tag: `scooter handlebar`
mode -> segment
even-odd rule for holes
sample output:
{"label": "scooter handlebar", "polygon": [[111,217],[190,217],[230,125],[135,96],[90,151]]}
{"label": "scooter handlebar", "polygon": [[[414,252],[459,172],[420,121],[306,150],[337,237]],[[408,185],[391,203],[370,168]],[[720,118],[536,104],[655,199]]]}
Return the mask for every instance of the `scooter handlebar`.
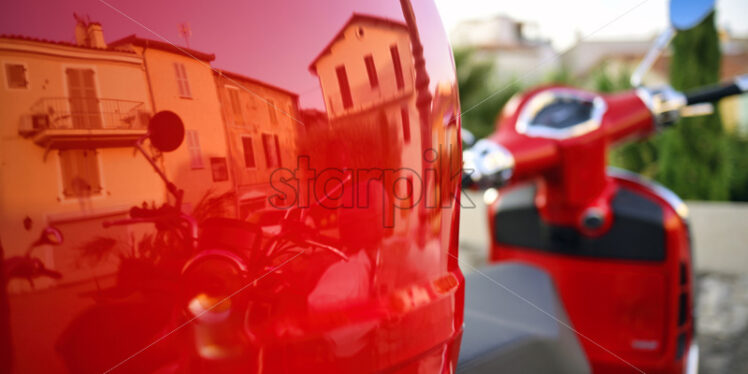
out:
{"label": "scooter handlebar", "polygon": [[748,89],[748,75],[743,75],[738,77],[733,81],[728,83],[696,90],[685,94],[687,105],[716,102],[726,97],[745,93]]}
{"label": "scooter handlebar", "polygon": [[463,152],[463,163],[462,186],[464,188],[476,186],[480,188],[500,187],[509,181],[513,173],[515,165],[515,161],[512,153],[503,146],[489,139],[482,139],[476,143],[473,147]]}

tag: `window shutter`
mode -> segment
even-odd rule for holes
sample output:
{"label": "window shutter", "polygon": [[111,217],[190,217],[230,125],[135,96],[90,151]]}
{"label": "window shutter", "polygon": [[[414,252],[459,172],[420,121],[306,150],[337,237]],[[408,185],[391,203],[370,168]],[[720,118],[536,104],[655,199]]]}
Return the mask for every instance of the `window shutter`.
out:
{"label": "window shutter", "polygon": [[364,57],[364,59],[371,88],[375,88],[379,86],[378,77],[375,64],[374,63],[373,56],[370,54]]}
{"label": "window shutter", "polygon": [[190,153],[191,169],[200,169],[204,168],[201,152],[200,144],[199,139],[199,134],[197,130],[188,130],[187,133],[188,148]]}
{"label": "window shutter", "polygon": [[276,144],[275,140],[272,135],[268,134],[262,134],[263,148],[266,161],[266,166],[269,168],[277,167],[278,166],[276,158],[278,153],[275,148],[277,143]]}
{"label": "window shutter", "polygon": [[179,64],[181,69],[183,82],[184,87],[185,97],[192,97],[188,79],[186,71],[184,64]]}
{"label": "window shutter", "polygon": [[176,81],[178,86],[179,94],[181,97],[190,98],[191,94],[187,77],[185,65],[181,63],[174,62],[173,64],[175,72]]}
{"label": "window shutter", "polygon": [[395,73],[396,83],[398,89],[404,89],[404,78],[402,66],[398,48],[396,44],[392,44],[390,48],[391,56]]}
{"label": "window shutter", "polygon": [[401,119],[402,125],[403,139],[406,144],[410,142],[410,127],[409,114],[408,107],[404,105],[401,109]]}
{"label": "window shutter", "polygon": [[13,88],[28,88],[28,83],[26,77],[26,69],[24,65],[20,64],[6,64],[5,67],[6,71],[7,81],[8,87]]}
{"label": "window shutter", "polygon": [[99,173],[97,151],[93,149],[88,150],[83,150],[81,153],[82,159],[82,163],[84,166],[81,174],[83,175],[87,185],[89,186],[90,193],[94,194],[98,194],[102,188]]}
{"label": "window shutter", "polygon": [[99,105],[99,101],[96,90],[95,83],[94,71],[90,69],[78,69],[68,68],[66,71],[71,116],[74,128],[102,128],[102,122]]}
{"label": "window shutter", "polygon": [[353,106],[351,89],[349,83],[346,70],[344,65],[341,65],[336,68],[336,73],[339,85],[343,107],[347,109]]}
{"label": "window shutter", "polygon": [[268,110],[271,123],[276,124],[277,124],[277,119],[275,103],[271,100],[268,100]]}
{"label": "window shutter", "polygon": [[68,197],[73,196],[72,179],[74,174],[74,170],[73,159],[70,155],[71,151],[60,151],[59,154],[60,161],[60,165],[62,173],[63,194]]}
{"label": "window shutter", "polygon": [[234,118],[234,123],[239,124],[244,123],[243,118],[240,99],[238,90],[233,88],[227,88],[228,93],[231,105]]}
{"label": "window shutter", "polygon": [[282,166],[281,161],[280,149],[279,144],[279,140],[278,135],[274,135],[275,147],[276,165],[277,167],[281,167]]}
{"label": "window shutter", "polygon": [[59,154],[63,181],[63,194],[67,197],[84,197],[101,193],[102,187],[98,163],[97,151],[93,149],[86,150],[74,149],[61,151]]}
{"label": "window shutter", "polygon": [[182,84],[181,73],[178,63],[174,62],[173,65],[175,73],[175,77],[178,87],[178,91],[180,96],[184,96],[184,89]]}
{"label": "window shutter", "polygon": [[245,167],[252,168],[256,166],[254,157],[252,141],[252,137],[242,137],[242,143],[244,154]]}

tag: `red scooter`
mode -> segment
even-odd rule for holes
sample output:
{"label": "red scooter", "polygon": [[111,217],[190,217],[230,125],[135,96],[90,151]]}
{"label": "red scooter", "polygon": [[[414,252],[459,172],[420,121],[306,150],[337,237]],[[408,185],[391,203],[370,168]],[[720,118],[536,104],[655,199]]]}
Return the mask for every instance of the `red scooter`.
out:
{"label": "red scooter", "polygon": [[[484,188],[502,188],[488,208],[491,242],[490,258],[492,262],[518,261],[535,265],[547,271],[555,283],[571,322],[588,358],[593,372],[691,373],[697,371],[698,351],[695,338],[693,261],[686,206],[673,192],[636,174],[606,166],[606,156],[610,148],[626,140],[646,138],[674,124],[686,111],[748,90],[748,75],[723,85],[681,94],[669,87],[653,88],[641,86],[641,77],[668,43],[674,32],[668,30],[647,56],[632,78],[636,89],[618,94],[605,95],[559,86],[537,88],[516,97],[508,103],[499,118],[496,132],[465,151],[463,185]],[[671,4],[671,23],[676,30],[697,26],[712,10],[714,1],[686,2],[674,0]]]}

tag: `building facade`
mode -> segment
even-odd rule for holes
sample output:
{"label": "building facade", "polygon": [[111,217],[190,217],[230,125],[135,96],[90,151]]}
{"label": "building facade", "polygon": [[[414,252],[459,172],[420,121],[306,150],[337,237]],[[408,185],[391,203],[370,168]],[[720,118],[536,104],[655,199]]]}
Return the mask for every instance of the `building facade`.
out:
{"label": "building facade", "polygon": [[[78,242],[76,233],[100,228],[103,221],[125,216],[131,206],[143,203],[161,203],[164,198],[160,181],[141,156],[133,152],[132,143],[146,134],[148,121],[153,112],[142,58],[136,54],[107,46],[103,41],[100,24],[79,22],[76,28],[78,43],[61,43],[16,36],[0,37],[0,63],[2,67],[3,86],[0,90],[0,116],[3,146],[0,150],[0,166],[3,190],[0,196],[0,216],[5,256],[21,255],[38,236],[41,228],[52,225],[60,229],[67,240],[61,248],[42,248],[39,252],[47,266],[69,274],[59,282],[71,282],[105,275],[100,272],[90,273],[86,268],[84,255],[74,257],[68,252],[75,251],[84,243]],[[126,228],[112,228],[113,236],[125,238],[131,235]],[[23,282],[10,282],[10,290],[27,290],[31,286]],[[42,287],[53,280],[43,279],[35,286]],[[80,264],[62,260],[78,257]],[[130,84],[121,85],[123,79]]]}
{"label": "building facade", "polygon": [[278,168],[295,168],[298,151],[298,136],[305,123],[300,119],[297,95],[280,88],[229,71],[217,70],[214,73],[216,88],[221,105],[229,157],[229,166],[236,195],[236,203],[240,219],[248,219],[253,212],[264,209],[267,205],[267,197],[272,172]]}
{"label": "building facade", "polygon": [[561,67],[558,57],[558,53],[554,50],[549,40],[541,38],[537,35],[537,27],[531,23],[521,22],[505,16],[497,16],[492,18],[468,21],[459,24],[451,34],[452,43],[456,47],[468,47],[475,50],[475,56],[479,59],[492,61],[496,67],[499,82],[504,82],[515,79],[519,79],[524,83],[537,83]]}
{"label": "building facade", "polygon": [[191,188],[185,191],[184,206],[185,211],[191,211],[199,201],[229,193],[233,188],[230,178],[228,166],[227,139],[218,94],[215,89],[214,73],[210,63],[215,59],[215,55],[176,46],[163,42],[142,38],[132,35],[109,44],[118,48],[131,51],[142,58],[156,112],[169,111],[176,113],[183,121],[185,129],[185,140],[183,145],[173,152],[162,155],[167,177],[179,187],[189,184]]}

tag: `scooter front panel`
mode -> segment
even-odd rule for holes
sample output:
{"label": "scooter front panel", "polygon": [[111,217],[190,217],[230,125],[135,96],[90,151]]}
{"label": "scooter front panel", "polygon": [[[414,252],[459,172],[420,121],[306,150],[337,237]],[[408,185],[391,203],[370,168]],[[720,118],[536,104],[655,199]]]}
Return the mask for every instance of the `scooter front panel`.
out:
{"label": "scooter front panel", "polygon": [[[693,333],[692,267],[687,223],[658,188],[627,178],[621,179],[612,175],[618,190],[613,200],[614,220],[610,230],[601,236],[587,237],[569,228],[556,228],[542,220],[535,207],[537,188],[533,183],[506,188],[489,210],[492,240],[491,260],[497,262],[518,261],[534,264],[549,272],[556,283],[574,329],[578,332],[594,372],[627,372],[631,370],[629,363],[646,372],[679,373],[684,367]],[[616,241],[610,241],[605,235],[613,235]]]}

